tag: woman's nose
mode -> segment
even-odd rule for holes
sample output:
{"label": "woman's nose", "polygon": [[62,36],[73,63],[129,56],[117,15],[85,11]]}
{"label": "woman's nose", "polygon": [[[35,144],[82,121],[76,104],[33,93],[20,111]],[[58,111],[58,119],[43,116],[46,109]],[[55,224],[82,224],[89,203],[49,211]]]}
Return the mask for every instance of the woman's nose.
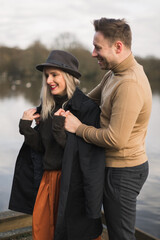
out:
{"label": "woman's nose", "polygon": [[52,76],[48,76],[47,80],[47,84],[51,84],[49,83],[53,82]]}

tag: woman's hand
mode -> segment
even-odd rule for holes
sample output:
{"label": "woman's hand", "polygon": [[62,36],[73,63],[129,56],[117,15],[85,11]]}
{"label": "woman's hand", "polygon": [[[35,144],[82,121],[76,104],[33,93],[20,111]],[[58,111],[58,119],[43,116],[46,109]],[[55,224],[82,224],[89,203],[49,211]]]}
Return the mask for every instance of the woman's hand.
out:
{"label": "woman's hand", "polygon": [[64,118],[66,113],[64,109],[60,108],[57,112],[54,113],[54,115],[59,116],[64,116]]}
{"label": "woman's hand", "polygon": [[24,112],[22,118],[24,120],[30,120],[31,121],[37,118],[40,118],[40,114],[36,113],[37,109],[35,108],[31,108],[33,109],[29,109]]}

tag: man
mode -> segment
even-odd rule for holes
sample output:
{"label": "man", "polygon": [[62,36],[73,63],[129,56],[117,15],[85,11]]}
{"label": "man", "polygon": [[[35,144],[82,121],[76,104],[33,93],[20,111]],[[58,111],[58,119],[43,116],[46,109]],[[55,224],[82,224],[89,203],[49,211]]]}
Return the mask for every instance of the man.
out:
{"label": "man", "polygon": [[131,31],[129,26],[124,19],[110,19],[103,18],[94,21],[95,33],[93,42],[94,48],[92,56],[98,59],[98,63],[101,69],[105,70],[109,70],[104,77],[98,86],[89,93],[89,97],[98,103],[101,108],[101,128],[99,129],[83,124],[71,114],[67,112],[65,126],[68,131],[75,133],[79,136],[84,138],[89,143],[93,143],[106,149],[106,170],[104,193],[104,199],[103,203],[106,221],[110,240],[131,240],[135,239],[134,232],[135,234],[136,203],[136,199],[148,175],[148,163],[145,148],[145,140],[151,109],[152,96],[150,86],[142,67],[137,63],[132,54],[131,49]]}

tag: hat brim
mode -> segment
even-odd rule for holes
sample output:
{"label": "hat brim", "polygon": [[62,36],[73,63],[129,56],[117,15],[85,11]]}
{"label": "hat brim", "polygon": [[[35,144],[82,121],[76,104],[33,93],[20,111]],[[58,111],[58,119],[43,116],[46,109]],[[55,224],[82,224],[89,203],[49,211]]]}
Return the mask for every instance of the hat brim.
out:
{"label": "hat brim", "polygon": [[79,72],[75,71],[72,69],[66,67],[62,67],[58,65],[54,64],[46,63],[42,63],[44,64],[40,64],[36,66],[36,69],[42,72],[43,72],[44,67],[55,67],[55,68],[63,70],[63,71],[68,73],[73,76],[79,79],[81,76],[81,74]]}

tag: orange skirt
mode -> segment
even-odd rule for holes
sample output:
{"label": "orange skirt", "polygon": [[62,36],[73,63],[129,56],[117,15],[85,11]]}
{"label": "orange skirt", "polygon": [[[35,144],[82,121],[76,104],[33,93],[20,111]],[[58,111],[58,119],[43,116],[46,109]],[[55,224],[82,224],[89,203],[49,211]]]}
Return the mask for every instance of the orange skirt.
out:
{"label": "orange skirt", "polygon": [[96,240],[101,240],[101,236],[97,237],[99,238],[93,239]]}
{"label": "orange skirt", "polygon": [[[53,240],[54,238],[54,234],[57,216],[59,198],[60,182],[61,175],[61,171],[45,171],[42,178],[39,188],[35,204],[33,213],[32,226],[32,234],[33,240]],[[94,240],[101,240],[101,239],[100,235],[99,237]]]}
{"label": "orange skirt", "polygon": [[53,240],[54,238],[54,234],[58,208],[59,196],[60,183],[61,171],[45,171],[42,178],[38,192],[33,212],[32,229],[32,235],[34,240]]}

